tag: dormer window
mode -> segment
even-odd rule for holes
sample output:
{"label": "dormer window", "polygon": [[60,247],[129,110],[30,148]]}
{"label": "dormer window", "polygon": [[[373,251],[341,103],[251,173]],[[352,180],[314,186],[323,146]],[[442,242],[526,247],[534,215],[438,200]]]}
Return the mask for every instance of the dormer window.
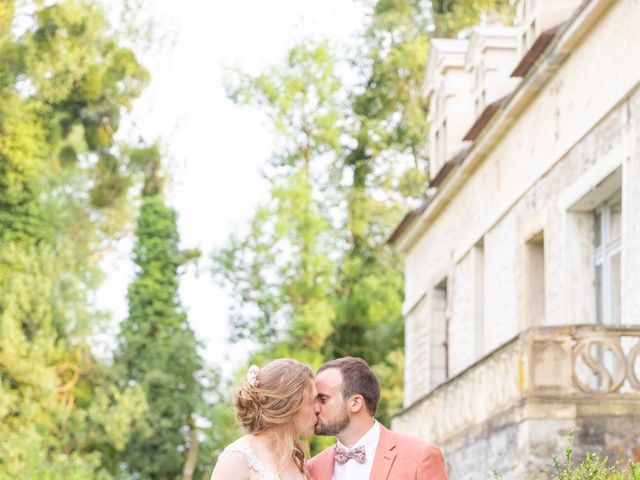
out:
{"label": "dormer window", "polygon": [[544,33],[559,26],[564,22],[567,21],[582,1],[583,0],[517,0],[517,17],[516,24],[520,30],[520,39],[518,47],[520,51],[520,58],[523,58],[526,54]]}
{"label": "dormer window", "polygon": [[424,90],[430,105],[429,114],[430,136],[429,141],[430,149],[429,172],[432,180],[437,179],[440,172],[448,173],[450,169],[443,170],[450,156],[459,151],[463,143],[462,135],[469,127],[473,121],[472,78],[471,72],[465,66],[466,53],[470,42],[465,39],[431,39],[432,47],[427,66]]}

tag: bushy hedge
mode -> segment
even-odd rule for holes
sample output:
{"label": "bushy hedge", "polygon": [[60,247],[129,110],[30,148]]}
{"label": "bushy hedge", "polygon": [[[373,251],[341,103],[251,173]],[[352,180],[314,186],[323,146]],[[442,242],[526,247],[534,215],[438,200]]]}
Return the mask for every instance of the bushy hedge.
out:
{"label": "bushy hedge", "polygon": [[551,477],[552,480],[625,480],[629,479],[636,480],[640,480],[640,464],[629,461],[626,465],[617,463],[609,464],[607,457],[601,458],[597,455],[593,453],[587,453],[583,461],[576,465],[573,460],[573,437],[571,434],[565,453],[564,464],[554,455],[553,460],[555,473]]}
{"label": "bushy hedge", "polygon": [[[610,464],[607,457],[601,458],[596,453],[587,453],[581,463],[575,464],[573,457],[574,452],[573,445],[573,431],[569,436],[563,462],[555,454],[552,458],[553,466],[553,472],[547,476],[541,477],[536,477],[530,480],[640,480],[640,463],[636,463],[630,460],[625,464],[621,464],[617,462]],[[504,475],[500,472],[493,470],[493,474],[494,480],[500,480]]]}

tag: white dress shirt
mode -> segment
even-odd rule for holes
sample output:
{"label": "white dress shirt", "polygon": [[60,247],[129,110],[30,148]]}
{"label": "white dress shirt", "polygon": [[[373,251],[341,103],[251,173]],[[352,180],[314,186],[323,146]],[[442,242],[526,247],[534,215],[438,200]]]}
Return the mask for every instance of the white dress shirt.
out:
{"label": "white dress shirt", "polygon": [[[335,462],[332,480],[369,480],[374,458],[380,435],[380,425],[376,420],[373,425],[351,448],[355,448],[361,445],[365,447],[366,456],[366,460],[364,464],[359,463],[353,459],[348,460],[346,463],[342,464]],[[337,444],[347,449],[339,440],[337,440]]]}

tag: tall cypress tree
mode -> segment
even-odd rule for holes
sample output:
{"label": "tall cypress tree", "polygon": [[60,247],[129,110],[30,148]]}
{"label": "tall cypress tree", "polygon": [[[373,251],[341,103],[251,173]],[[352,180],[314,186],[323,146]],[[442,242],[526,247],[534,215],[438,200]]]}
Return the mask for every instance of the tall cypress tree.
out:
{"label": "tall cypress tree", "polygon": [[[129,316],[121,326],[119,351],[115,362],[122,368],[122,380],[129,384],[141,385],[146,393],[149,407],[145,429],[137,433],[124,455],[124,460],[129,473],[143,479],[174,479],[183,474],[182,478],[190,478],[190,470],[197,447],[197,439],[194,416],[202,397],[202,388],[197,379],[203,366],[197,351],[197,342],[178,297],[179,269],[188,258],[188,253],[180,250],[175,211],[166,205],[157,176],[159,168],[151,168],[143,193],[143,200],[137,224],[134,260],[137,267],[136,277],[128,289]],[[159,160],[149,165],[159,165]]]}

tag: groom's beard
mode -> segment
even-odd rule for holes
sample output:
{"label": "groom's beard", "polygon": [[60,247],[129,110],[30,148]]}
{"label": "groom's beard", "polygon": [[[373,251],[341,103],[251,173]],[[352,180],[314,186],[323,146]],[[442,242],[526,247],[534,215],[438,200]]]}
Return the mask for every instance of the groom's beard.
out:
{"label": "groom's beard", "polygon": [[341,412],[340,415],[333,423],[321,424],[319,423],[316,425],[314,430],[316,435],[332,436],[336,436],[348,426],[350,422],[350,418],[346,406]]}

